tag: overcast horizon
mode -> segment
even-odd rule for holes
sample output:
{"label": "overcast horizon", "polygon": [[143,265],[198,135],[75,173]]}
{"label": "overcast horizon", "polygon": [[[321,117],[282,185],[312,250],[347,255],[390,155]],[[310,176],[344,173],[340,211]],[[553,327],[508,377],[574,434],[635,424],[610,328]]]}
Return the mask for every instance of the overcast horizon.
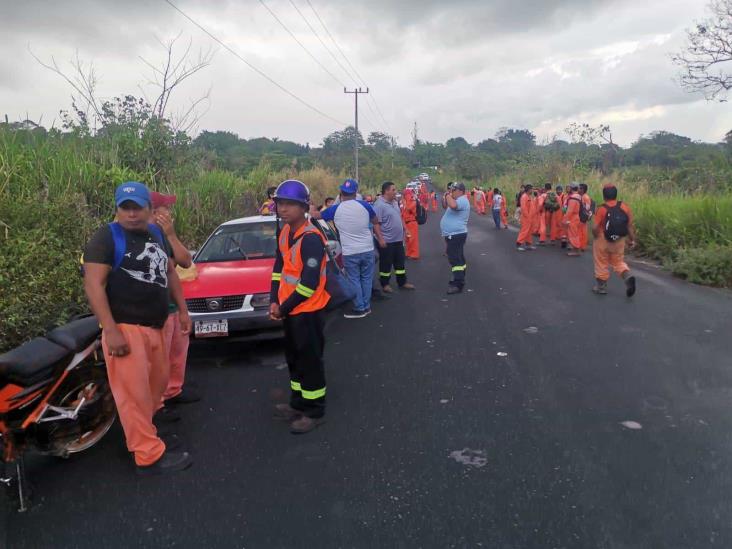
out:
{"label": "overcast horizon", "polygon": [[[615,142],[627,147],[642,134],[663,130],[708,142],[719,142],[732,127],[732,115],[725,103],[708,102],[683,90],[674,79],[677,72],[669,57],[684,44],[684,30],[706,15],[706,0],[649,0],[640,6],[629,0],[553,0],[476,2],[456,0],[448,4],[435,0],[357,3],[310,0],[332,35],[374,95],[360,98],[360,129],[365,136],[373,130],[391,133],[403,147],[410,144],[413,124],[417,121],[420,140],[440,142],[459,135],[472,143],[494,137],[499,127],[529,128],[541,143],[556,137],[566,139],[562,131],[570,122],[610,125]],[[35,0],[18,3],[0,0],[5,30],[0,63],[0,113],[13,121],[29,118],[46,126],[60,125],[58,110],[71,108],[71,89],[60,77],[37,64],[29,50],[47,62],[53,56],[62,66],[78,52],[81,59],[95,64],[99,78],[98,97],[106,98],[126,94],[141,95],[148,70],[139,56],[158,64],[165,54],[156,39],[167,40],[181,33],[180,48],[192,39],[195,50],[213,47],[217,50],[211,65],[186,82],[173,98],[177,110],[211,88],[210,105],[199,124],[199,130],[236,132],[241,138],[274,137],[318,146],[327,134],[344,126],[314,113],[267,81],[215,42],[164,1],[114,3],[106,0],[54,3]],[[257,0],[241,2],[181,0],[173,3],[239,54],[307,102],[343,124],[353,124],[353,95],[343,94],[342,82],[350,88],[356,85],[340,65],[352,70],[333,46],[306,0],[268,0],[264,1],[333,76],[313,61]],[[309,21],[339,60],[340,66],[308,27]]]}

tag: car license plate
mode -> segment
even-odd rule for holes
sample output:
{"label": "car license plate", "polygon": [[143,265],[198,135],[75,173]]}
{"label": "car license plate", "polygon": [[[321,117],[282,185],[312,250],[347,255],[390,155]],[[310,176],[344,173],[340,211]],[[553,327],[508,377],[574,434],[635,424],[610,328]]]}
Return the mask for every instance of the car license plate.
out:
{"label": "car license plate", "polygon": [[227,318],[222,320],[204,321],[196,321],[194,327],[195,337],[199,338],[212,337],[222,337],[228,335],[228,322]]}

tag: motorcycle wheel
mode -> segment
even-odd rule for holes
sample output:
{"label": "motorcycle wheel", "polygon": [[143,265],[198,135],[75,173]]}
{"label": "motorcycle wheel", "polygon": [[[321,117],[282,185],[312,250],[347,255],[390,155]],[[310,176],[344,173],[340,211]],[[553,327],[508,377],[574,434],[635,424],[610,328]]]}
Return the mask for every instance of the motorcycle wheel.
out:
{"label": "motorcycle wheel", "polygon": [[86,450],[98,443],[110,429],[116,418],[116,408],[109,384],[104,366],[99,364],[88,363],[83,365],[71,374],[59,390],[59,399],[55,401],[53,405],[74,410],[83,397],[87,399],[82,407],[76,420],[67,424],[51,433],[50,440],[53,454],[63,457]]}

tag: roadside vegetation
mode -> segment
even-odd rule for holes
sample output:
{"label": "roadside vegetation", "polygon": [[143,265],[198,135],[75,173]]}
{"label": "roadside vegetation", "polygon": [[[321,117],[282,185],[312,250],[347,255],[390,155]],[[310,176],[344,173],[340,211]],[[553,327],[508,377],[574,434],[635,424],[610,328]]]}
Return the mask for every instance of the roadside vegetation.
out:
{"label": "roadside vegetation", "polygon": [[[223,220],[254,213],[267,188],[289,177],[301,178],[311,188],[316,204],[337,193],[338,182],[352,172],[355,129],[349,128],[327,135],[318,147],[265,138],[244,140],[229,132],[202,132],[194,139],[157,116],[150,105],[128,95],[105,102],[93,130],[81,112],[65,113],[63,128],[47,130],[29,121],[0,124],[0,350],[5,350],[86,309],[79,277],[79,259],[84,242],[97,227],[113,218],[112,192],[124,180],[140,180],[159,191],[178,195],[175,215],[180,237],[193,249]],[[634,207],[640,239],[638,252],[659,261],[679,275],[695,283],[732,286],[732,164],[729,144],[697,144],[686,138],[662,132],[641,138],[628,150],[596,139],[605,128],[598,128],[588,143],[556,140],[541,146],[527,130],[502,129],[497,136],[474,145],[458,137],[441,144],[414,140],[410,147],[392,146],[391,136],[376,132],[361,139],[360,170],[365,192],[376,193],[382,180],[392,180],[402,185],[419,172],[428,172],[439,187],[456,178],[472,185],[501,188],[511,201],[521,183],[587,181],[598,201],[602,184],[611,181],[618,184],[622,197]]]}

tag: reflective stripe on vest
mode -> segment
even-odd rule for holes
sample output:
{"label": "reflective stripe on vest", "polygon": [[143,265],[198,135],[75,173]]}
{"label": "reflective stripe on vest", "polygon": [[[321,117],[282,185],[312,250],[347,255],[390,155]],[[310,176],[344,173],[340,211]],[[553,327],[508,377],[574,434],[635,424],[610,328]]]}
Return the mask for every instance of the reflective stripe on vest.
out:
{"label": "reflective stripe on vest", "polygon": [[300,313],[317,311],[323,309],[331,298],[325,289],[326,277],[326,254],[321,261],[320,278],[317,288],[309,288],[301,283],[301,276],[303,268],[302,259],[300,254],[302,238],[307,234],[316,233],[326,247],[327,243],[323,235],[308,221],[295,235],[295,243],[289,248],[290,228],[288,224],[282,229],[279,242],[279,248],[283,261],[283,265],[278,296],[280,304],[284,303],[290,295],[296,292],[307,299],[295,308],[290,314],[295,315]]}

